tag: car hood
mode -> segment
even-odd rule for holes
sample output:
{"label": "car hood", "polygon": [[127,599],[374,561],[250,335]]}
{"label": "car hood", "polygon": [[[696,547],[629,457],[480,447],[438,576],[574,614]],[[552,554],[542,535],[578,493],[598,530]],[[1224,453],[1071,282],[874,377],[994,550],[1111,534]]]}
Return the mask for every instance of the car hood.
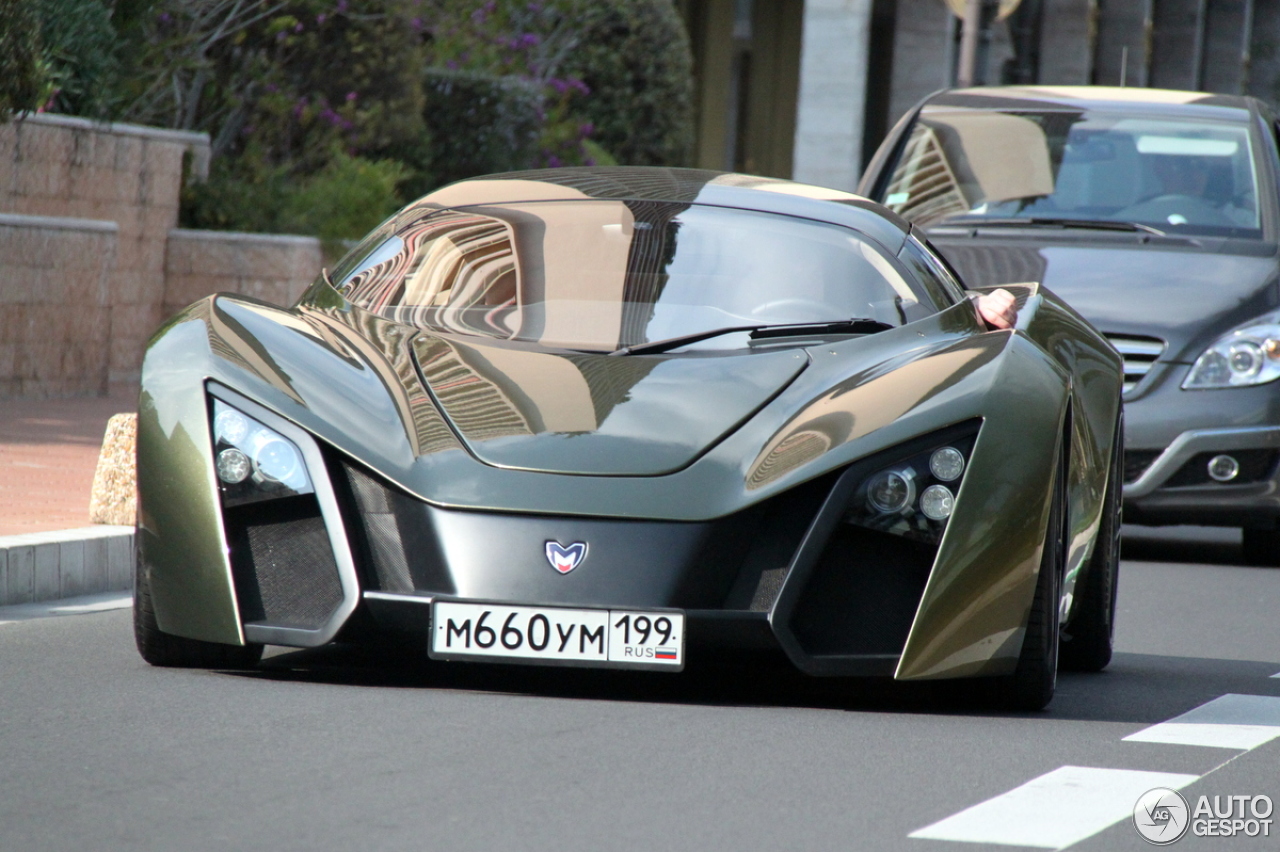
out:
{"label": "car hood", "polygon": [[1277,306],[1276,257],[1197,250],[1184,245],[1163,246],[1116,243],[1080,244],[983,237],[952,238],[932,233],[930,239],[971,286],[1039,280],[1105,334],[1152,336],[1168,341],[1166,360],[1191,362],[1217,337],[1234,326]]}
{"label": "car hood", "polygon": [[724,352],[677,356],[614,356],[590,353],[563,353],[421,334],[413,342],[414,354],[431,394],[468,450],[482,462],[497,467],[549,473],[652,476],[669,473],[686,467],[749,418],[793,381],[809,362],[802,350]]}

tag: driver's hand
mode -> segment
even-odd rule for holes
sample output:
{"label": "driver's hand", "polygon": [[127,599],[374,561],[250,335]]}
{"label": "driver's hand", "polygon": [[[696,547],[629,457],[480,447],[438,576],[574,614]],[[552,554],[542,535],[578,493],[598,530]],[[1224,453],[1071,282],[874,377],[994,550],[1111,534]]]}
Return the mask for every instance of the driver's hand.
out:
{"label": "driver's hand", "polygon": [[978,312],[988,326],[994,329],[1006,329],[1012,327],[1016,320],[1015,295],[1002,288],[976,296],[975,302]]}

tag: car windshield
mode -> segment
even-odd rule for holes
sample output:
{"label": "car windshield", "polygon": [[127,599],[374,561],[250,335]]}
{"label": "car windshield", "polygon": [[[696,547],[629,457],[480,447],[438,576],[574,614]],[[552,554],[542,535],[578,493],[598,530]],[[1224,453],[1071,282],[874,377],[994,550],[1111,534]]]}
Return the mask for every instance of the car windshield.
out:
{"label": "car windshield", "polygon": [[[592,200],[536,202],[496,206],[410,211],[367,239],[334,271],[333,282],[349,301],[394,320],[434,330],[534,342],[558,348],[606,351],[723,328],[794,323],[816,323],[865,318],[896,326],[933,313],[940,308],[906,268],[856,232],[840,226],[782,215],[726,208],[661,202]],[[729,339],[707,345],[736,345]]]}
{"label": "car windshield", "polygon": [[1260,237],[1256,173],[1245,111],[1239,121],[1135,116],[1099,110],[993,111],[935,107],[923,111],[899,153],[887,183],[881,186],[883,204],[923,227],[952,220],[1029,218],[1081,222],[1131,222],[1173,234]]}

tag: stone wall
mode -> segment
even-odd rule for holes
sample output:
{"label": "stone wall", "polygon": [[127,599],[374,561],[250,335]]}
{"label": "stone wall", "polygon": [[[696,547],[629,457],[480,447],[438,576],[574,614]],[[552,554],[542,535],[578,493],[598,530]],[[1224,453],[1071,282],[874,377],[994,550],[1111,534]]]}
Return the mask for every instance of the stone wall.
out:
{"label": "stone wall", "polygon": [[165,268],[165,292],[162,307],[166,317],[210,293],[229,292],[250,296],[280,305],[291,305],[315,278],[323,264],[319,239],[308,237],[174,229],[169,232]]}
{"label": "stone wall", "polygon": [[112,221],[0,214],[0,397],[42,397],[94,395],[107,392],[111,316],[110,287],[118,252],[118,227]]}
{"label": "stone wall", "polygon": [[146,342],[163,318],[211,292],[237,292],[280,304],[291,304],[315,277],[322,265],[320,243],[313,238],[192,231],[176,229],[183,180],[208,173],[209,142],[206,135],[119,124],[99,124],[78,118],[41,114],[0,125],[0,399],[104,394],[111,383],[136,383]]}
{"label": "stone wall", "polygon": [[117,244],[114,267],[109,277],[107,374],[110,381],[137,381],[142,349],[151,331],[160,322],[164,283],[163,275],[167,232],[177,224],[180,192],[184,175],[184,156],[190,153],[193,169],[201,172],[206,166],[210,148],[207,135],[119,124],[97,124],[84,119],[53,115],[32,115],[0,126],[0,212],[40,216],[83,218],[117,224]]}

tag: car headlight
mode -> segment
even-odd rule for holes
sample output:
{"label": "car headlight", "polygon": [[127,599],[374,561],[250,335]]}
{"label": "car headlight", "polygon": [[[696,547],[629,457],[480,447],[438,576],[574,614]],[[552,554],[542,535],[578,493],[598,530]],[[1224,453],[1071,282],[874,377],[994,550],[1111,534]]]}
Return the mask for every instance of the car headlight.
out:
{"label": "car headlight", "polygon": [[1254,386],[1280,379],[1280,313],[1272,313],[1251,321],[1221,337],[1197,359],[1182,385],[1182,389],[1203,389]]}
{"label": "car headlight", "polygon": [[916,452],[870,474],[856,490],[843,519],[848,523],[923,541],[937,543],[954,509],[956,499],[976,438],[975,429],[968,434],[961,434],[921,452]]}
{"label": "car headlight", "polygon": [[312,493],[314,489],[300,450],[291,440],[218,399],[213,399],[213,428],[215,467],[224,504],[232,505],[264,499]]}

